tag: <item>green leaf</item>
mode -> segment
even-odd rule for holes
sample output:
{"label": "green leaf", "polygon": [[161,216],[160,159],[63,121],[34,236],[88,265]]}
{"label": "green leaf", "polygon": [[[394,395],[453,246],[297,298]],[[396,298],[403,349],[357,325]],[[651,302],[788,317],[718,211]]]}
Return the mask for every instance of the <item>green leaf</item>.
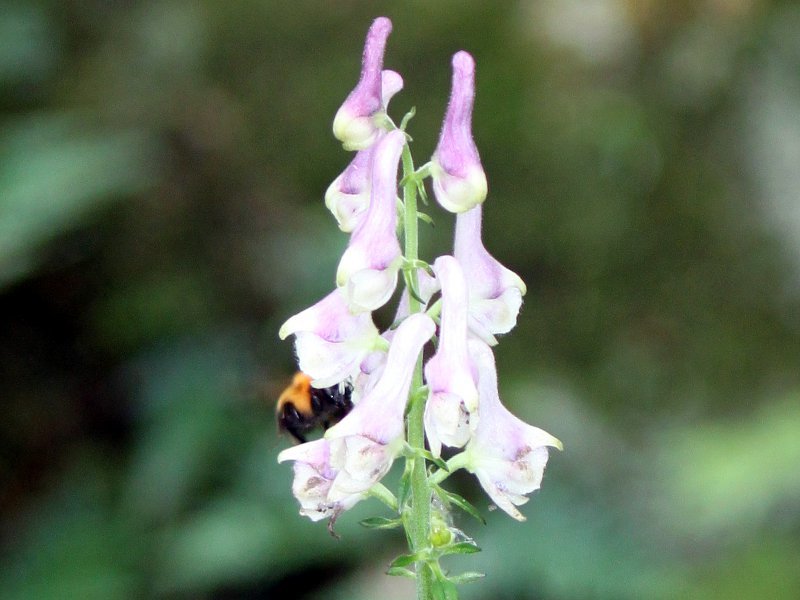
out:
{"label": "green leaf", "polygon": [[419,455],[428,461],[431,462],[441,469],[447,472],[451,472],[450,471],[446,463],[443,459],[433,456],[431,452],[424,449],[419,450]]}
{"label": "green leaf", "polygon": [[388,568],[406,567],[412,565],[420,559],[419,553],[414,553],[412,554],[407,554],[401,555],[394,559]]}
{"label": "green leaf", "polygon": [[[424,184],[424,182],[421,178],[418,182],[417,188],[419,195],[421,201],[424,206],[429,206],[429,201],[427,191]],[[432,220],[431,222],[432,226],[433,224]]]}
{"label": "green leaf", "polygon": [[457,575],[448,577],[449,581],[455,584],[459,584],[470,583],[477,581],[484,578],[486,574],[479,572],[473,571],[469,571]]}
{"label": "green leaf", "polygon": [[416,107],[414,106],[405,114],[401,122],[400,127],[401,130],[405,131],[408,123],[415,115],[416,111]]}
{"label": "green leaf", "polygon": [[432,217],[426,213],[419,211],[417,213],[418,219],[427,223],[430,225],[435,227],[435,223]]}
{"label": "green leaf", "polygon": [[446,579],[435,579],[433,586],[433,597],[437,600],[458,600],[458,593],[455,584]]}
{"label": "green leaf", "polygon": [[413,462],[414,459],[407,461],[405,470],[400,480],[397,497],[399,510],[402,512],[402,510],[405,505],[410,492],[410,481],[411,469]]}
{"label": "green leaf", "polygon": [[391,529],[399,527],[403,524],[399,518],[391,519],[383,517],[372,517],[361,520],[359,523],[362,527],[373,529]]}
{"label": "green leaf", "polygon": [[485,525],[486,521],[481,515],[477,508],[461,496],[437,486],[435,491],[440,495],[441,499],[447,503],[452,504],[456,506],[471,516]]}
{"label": "green leaf", "polygon": [[416,573],[408,569],[396,567],[389,567],[386,572],[387,575],[393,576],[397,576],[406,577],[412,579],[416,579]]}
{"label": "green leaf", "polygon": [[443,554],[471,554],[476,553],[482,551],[474,542],[470,541],[465,541],[453,545],[443,549]]}

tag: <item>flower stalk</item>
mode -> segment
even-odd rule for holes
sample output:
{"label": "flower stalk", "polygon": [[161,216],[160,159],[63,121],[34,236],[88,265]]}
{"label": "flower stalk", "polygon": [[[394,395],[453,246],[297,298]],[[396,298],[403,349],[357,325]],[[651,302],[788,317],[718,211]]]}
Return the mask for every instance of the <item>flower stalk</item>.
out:
{"label": "flower stalk", "polygon": [[[409,529],[408,535],[412,543],[412,551],[418,552],[427,546],[430,535],[430,513],[431,491],[427,476],[425,461],[414,459],[410,477],[411,497],[410,514],[407,521]],[[403,186],[403,207],[404,254],[407,261],[417,261],[418,255],[417,183],[413,177],[414,167],[410,150],[407,144],[402,153],[403,172],[406,180]],[[424,450],[425,440],[423,419],[425,406],[424,398],[419,395],[414,395],[412,391],[412,399],[407,418],[407,442],[411,448]],[[419,600],[431,599],[432,572],[424,567],[423,561],[417,561],[416,566],[417,596]],[[417,359],[412,379],[411,389],[416,391],[422,387],[422,356]],[[414,314],[421,311],[421,304],[414,294],[409,294],[409,313]],[[413,289],[417,289],[418,279],[416,268],[409,271],[409,278]]]}

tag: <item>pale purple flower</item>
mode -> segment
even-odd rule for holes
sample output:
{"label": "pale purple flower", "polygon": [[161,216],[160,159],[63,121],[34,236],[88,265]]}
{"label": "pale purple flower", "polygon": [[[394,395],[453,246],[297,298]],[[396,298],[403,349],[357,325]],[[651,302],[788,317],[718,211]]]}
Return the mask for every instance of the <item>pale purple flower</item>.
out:
{"label": "pale purple flower", "polygon": [[[337,220],[340,229],[345,232],[352,232],[362,219],[370,203],[371,175],[371,165],[375,147],[377,142],[384,133],[381,129],[371,145],[357,152],[354,158],[346,168],[329,186],[325,195],[325,204]],[[383,104],[386,108],[392,96],[402,89],[403,83],[402,77],[396,72],[385,69],[382,73],[382,90]]]}
{"label": "pale purple flower", "polygon": [[441,286],[442,296],[441,323],[437,353],[425,365],[425,378],[429,389],[424,418],[425,428],[431,451],[436,456],[440,456],[442,444],[453,447],[463,447],[477,424],[478,394],[474,379],[473,370],[467,351],[467,321],[468,299],[467,285],[461,267],[456,259],[450,256],[441,256],[435,262],[433,268]]}
{"label": "pale purple flower", "polygon": [[493,335],[509,332],[515,325],[522,302],[522,297],[526,292],[526,285],[519,276],[502,265],[488,253],[481,240],[481,226],[482,208],[478,206],[457,216],[455,232],[454,255],[461,265],[468,283],[469,293],[469,327],[471,332],[490,345],[494,345],[498,342]]}
{"label": "pale purple flower", "polygon": [[288,448],[278,455],[278,463],[289,460],[294,461],[294,478],[291,490],[301,505],[300,514],[309,518],[314,522],[327,517],[335,519],[339,513],[350,508],[363,498],[365,494],[358,493],[333,501],[329,499],[329,492],[338,473],[330,464],[330,443],[324,438]]}
{"label": "pale purple flower", "polygon": [[384,113],[385,109],[382,101],[381,76],[385,46],[392,29],[391,21],[383,16],[373,21],[366,38],[362,60],[361,75],[358,83],[335,114],[333,125],[333,132],[347,150],[360,150],[371,145],[381,129],[378,121]]}
{"label": "pale purple flower", "polygon": [[366,214],[352,234],[347,248],[340,261],[337,272],[337,285],[344,290],[351,312],[373,311],[386,303],[394,291],[402,259],[400,245],[396,235],[397,213],[397,168],[405,141],[405,134],[399,130],[394,130],[382,138],[377,144],[373,158],[370,204]]}
{"label": "pale purple flower", "polygon": [[454,55],[452,61],[453,73],[451,94],[439,139],[438,145],[431,159],[431,173],[435,197],[441,206],[451,212],[460,213],[470,209],[484,201],[487,194],[487,182],[477,149],[472,137],[472,113],[475,91],[475,64],[473,58],[467,52],[461,51]]}
{"label": "pale purple flower", "polygon": [[325,438],[290,447],[278,454],[278,463],[290,460],[294,460],[294,479],[292,483],[292,493],[300,504],[300,514],[314,521],[318,521],[327,517],[334,519],[342,512],[352,507],[366,496],[366,493],[357,493],[346,496],[339,494],[336,500],[330,499],[330,491],[339,472],[331,466],[330,455],[330,443]]}
{"label": "pale purple flower", "polygon": [[429,317],[421,312],[407,318],[396,330],[389,350],[386,364],[378,381],[345,418],[325,432],[325,437],[330,443],[330,464],[338,471],[328,495],[330,501],[338,502],[369,490],[388,470],[402,446],[404,430],[404,413],[409,393],[414,367],[423,346],[434,333],[435,325]]}
{"label": "pale purple flower", "polygon": [[490,347],[478,340],[469,341],[470,351],[478,370],[478,388],[480,396],[480,420],[472,438],[464,450],[466,469],[476,475],[482,487],[496,505],[517,520],[522,521],[526,518],[515,508],[528,501],[528,495],[540,487],[548,457],[548,447],[564,449],[560,441],[541,429],[527,424],[510,413],[500,402],[497,385],[497,378],[494,358]]}
{"label": "pale purple flower", "polygon": [[288,319],[279,330],[280,339],[284,339],[289,335],[295,334],[295,347],[300,369],[312,378],[312,384],[316,387],[328,387],[358,374],[361,363],[368,354],[382,345],[382,341],[369,313],[352,314],[348,309],[346,298],[341,290],[337,289],[314,305]]}

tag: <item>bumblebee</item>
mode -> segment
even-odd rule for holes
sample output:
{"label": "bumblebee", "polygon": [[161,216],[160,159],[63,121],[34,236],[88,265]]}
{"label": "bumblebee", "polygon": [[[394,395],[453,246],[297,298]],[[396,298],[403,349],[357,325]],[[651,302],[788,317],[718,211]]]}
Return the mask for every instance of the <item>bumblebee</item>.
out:
{"label": "bumblebee", "polygon": [[276,409],[276,415],[279,430],[285,431],[301,443],[306,442],[306,434],[318,427],[329,428],[349,413],[353,406],[351,400],[352,388],[344,383],[324,388],[315,388],[311,386],[311,377],[301,372],[294,374],[292,382],[279,396]]}

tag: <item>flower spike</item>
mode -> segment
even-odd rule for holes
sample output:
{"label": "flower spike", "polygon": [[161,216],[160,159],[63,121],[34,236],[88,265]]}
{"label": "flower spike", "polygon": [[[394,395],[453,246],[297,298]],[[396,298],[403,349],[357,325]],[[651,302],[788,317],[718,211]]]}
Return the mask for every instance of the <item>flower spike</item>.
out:
{"label": "flower spike", "polygon": [[461,267],[456,259],[450,256],[441,256],[434,262],[434,270],[441,285],[442,293],[441,325],[438,351],[425,365],[425,377],[430,390],[424,416],[425,428],[431,451],[435,457],[440,456],[442,444],[453,447],[464,447],[477,424],[478,396],[471,363],[467,353],[467,310],[468,300],[467,285]]}
{"label": "flower spike", "polygon": [[483,202],[487,194],[487,182],[477,149],[472,137],[472,113],[475,91],[475,64],[473,58],[467,52],[461,51],[454,55],[452,60],[453,74],[451,95],[437,147],[431,159],[431,174],[435,196],[440,205],[450,212],[459,213],[466,211]]}
{"label": "flower spike", "polygon": [[402,261],[400,245],[396,235],[397,213],[396,205],[397,169],[403,147],[406,141],[405,134],[399,130],[394,130],[383,137],[377,145],[374,152],[372,171],[371,200],[366,214],[352,234],[347,248],[340,261],[337,272],[337,285],[345,292],[351,312],[362,312],[375,310],[387,302],[395,289],[399,268]]}
{"label": "flower spike", "polygon": [[501,404],[498,393],[495,361],[490,347],[478,340],[472,339],[469,345],[471,354],[476,363],[479,375],[480,411],[481,417],[473,437],[465,449],[467,470],[475,474],[483,488],[497,506],[517,520],[524,521],[525,517],[515,508],[528,501],[527,495],[540,487],[548,457],[548,447],[563,449],[562,443],[550,434],[538,428],[527,424],[516,417]]}
{"label": "flower spike", "polygon": [[314,387],[330,387],[358,374],[360,365],[366,356],[382,344],[379,332],[375,326],[369,313],[364,313],[355,315],[349,312],[344,294],[338,288],[314,305],[288,319],[279,330],[281,340],[290,335],[295,334],[295,347],[300,369],[311,377]]}
{"label": "flower spike", "polygon": [[522,297],[526,292],[526,286],[522,279],[493,258],[484,247],[481,237],[482,206],[478,206],[456,217],[454,255],[461,265],[469,284],[469,327],[471,332],[490,345],[495,345],[497,341],[493,334],[505,334],[514,328],[522,302]]}
{"label": "flower spike", "polygon": [[385,109],[382,102],[381,73],[386,42],[392,29],[391,21],[383,16],[373,21],[366,38],[362,60],[362,67],[359,82],[349,95],[336,113],[333,124],[333,132],[347,150],[360,150],[368,147],[374,142],[380,130],[377,120]]}

